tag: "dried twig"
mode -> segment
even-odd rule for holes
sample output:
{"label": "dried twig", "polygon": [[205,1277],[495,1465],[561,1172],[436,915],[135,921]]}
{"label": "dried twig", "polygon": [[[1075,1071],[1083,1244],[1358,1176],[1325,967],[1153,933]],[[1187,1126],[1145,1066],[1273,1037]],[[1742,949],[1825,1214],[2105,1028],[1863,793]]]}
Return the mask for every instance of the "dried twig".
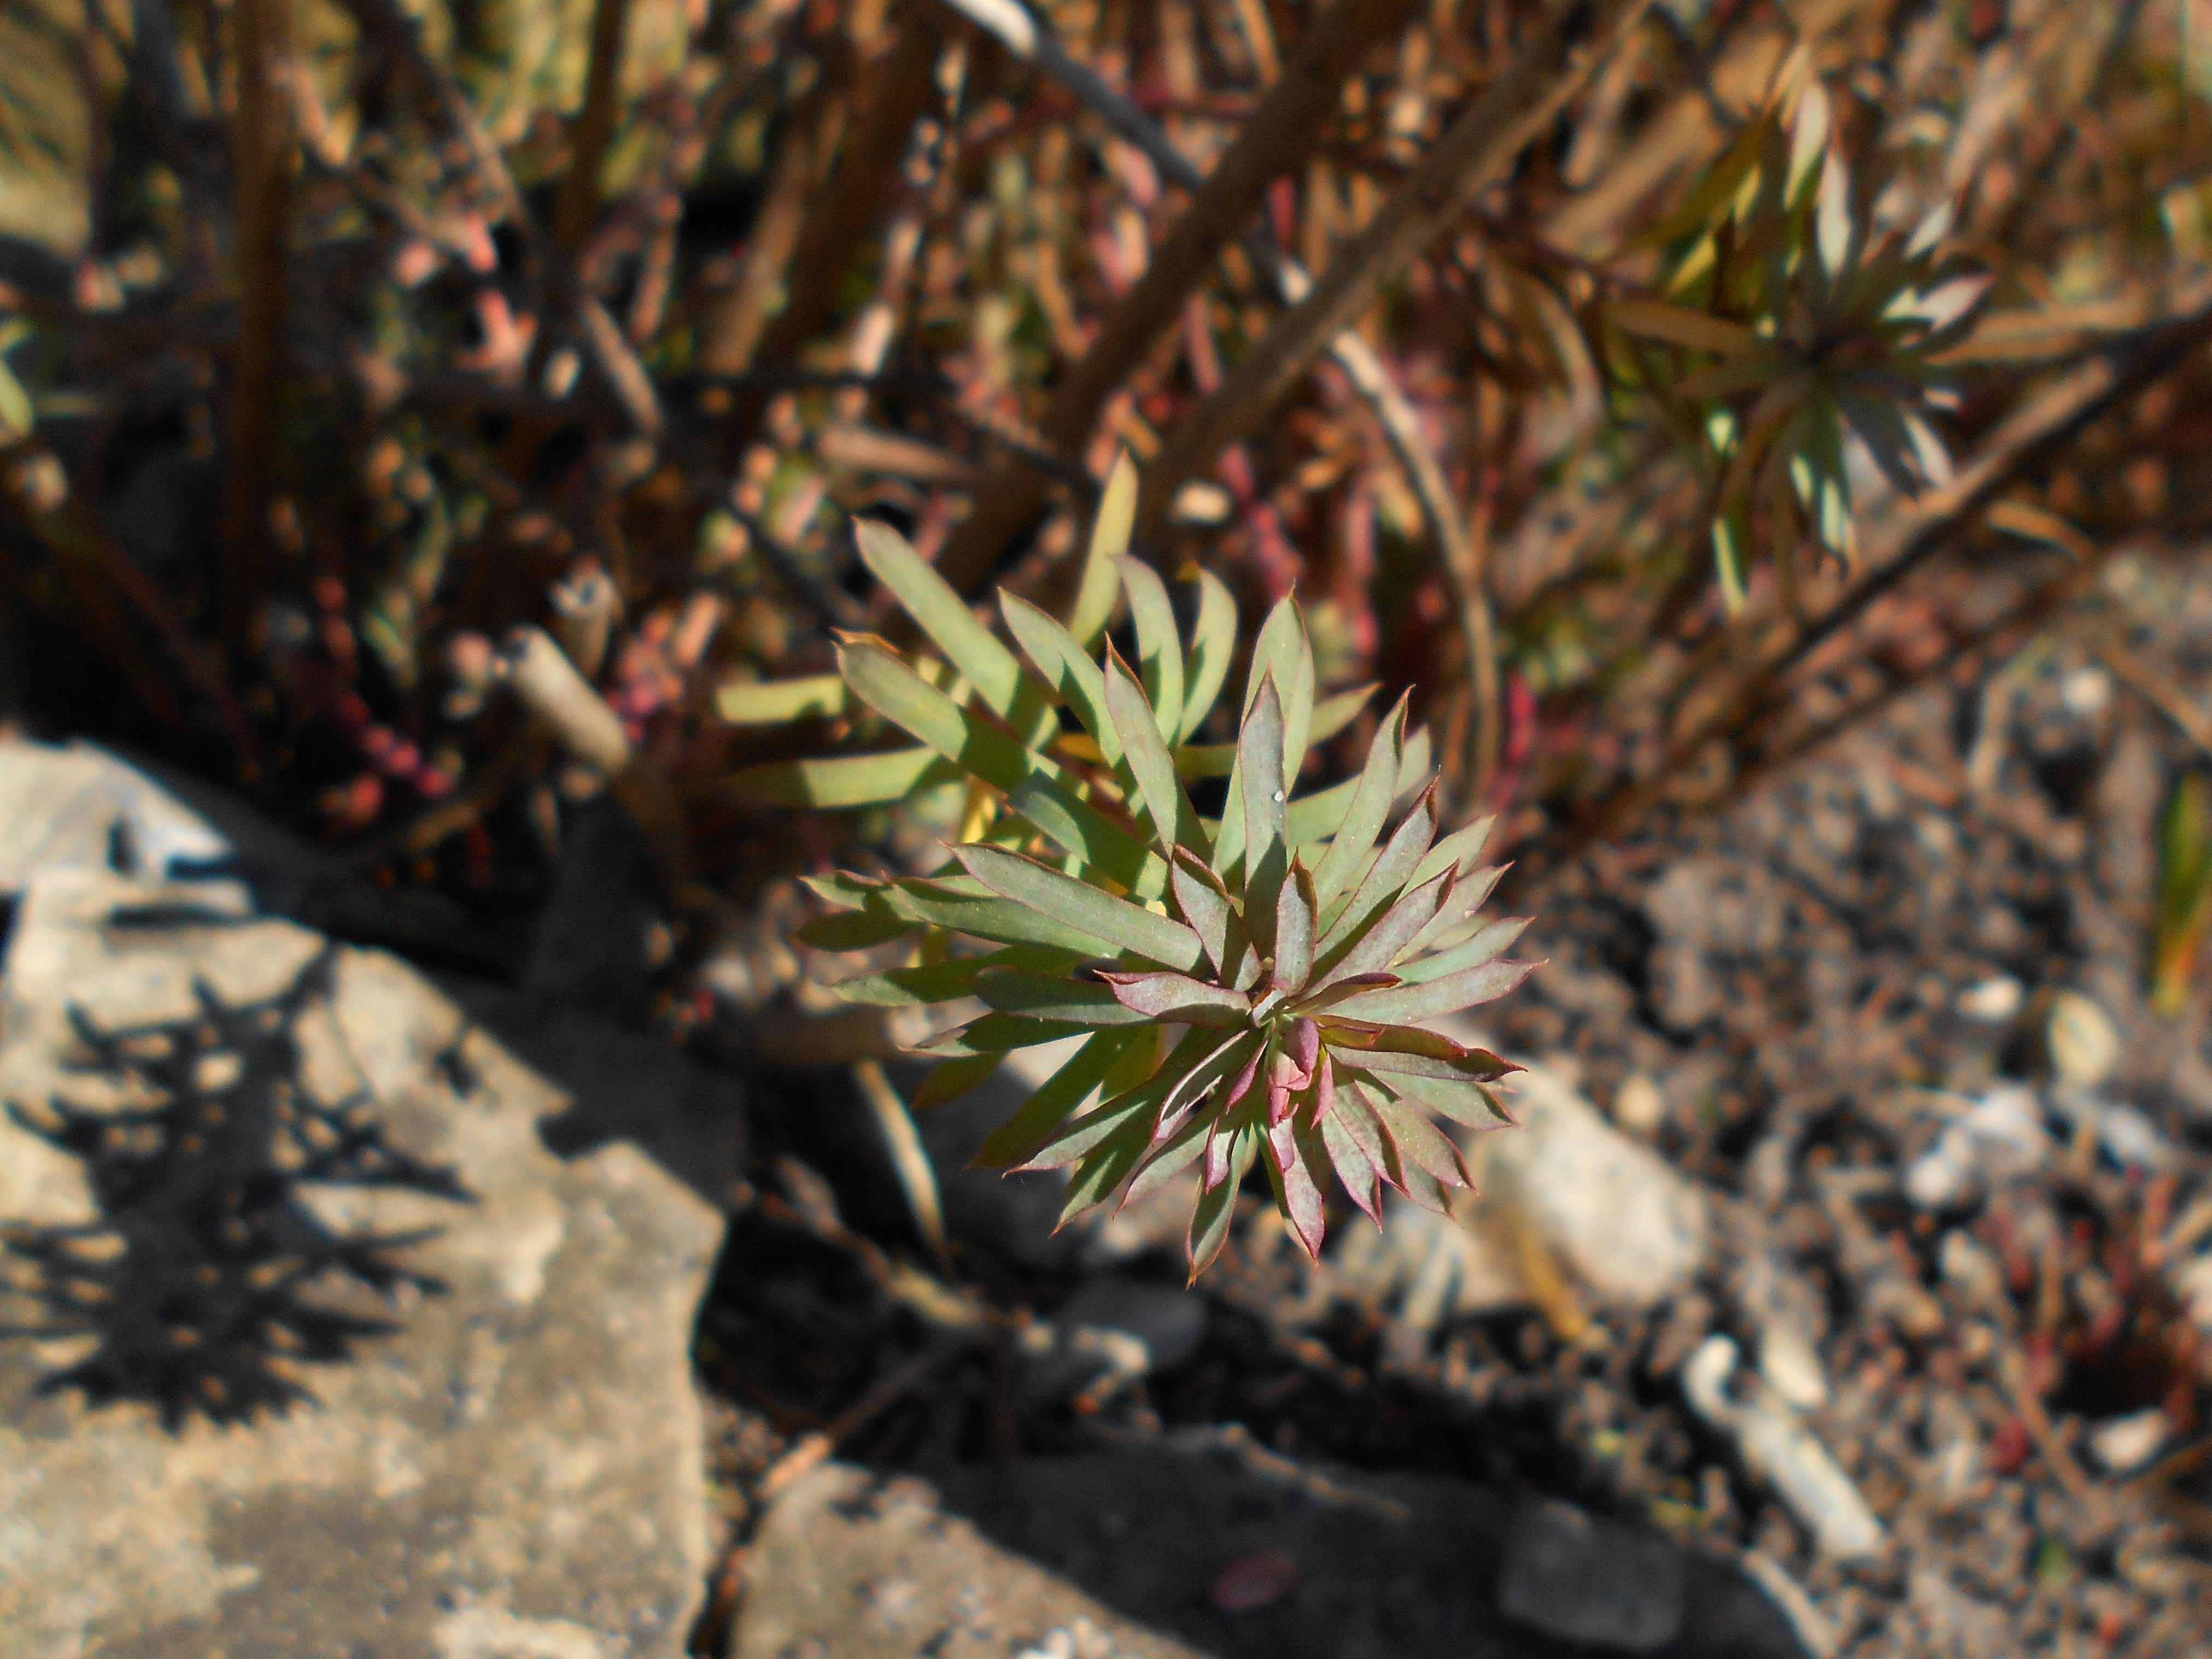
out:
{"label": "dried twig", "polygon": [[[1158,534],[1179,486],[1204,471],[1226,447],[1249,435],[1335,338],[1364,313],[1413,260],[1501,177],[1524,146],[1544,131],[1640,20],[1651,0],[1555,0],[1530,40],[1385,203],[1366,229],[1343,244],[1310,294],[1286,313],[1229,375],[1221,387],[1169,433],[1146,477],[1139,533]],[[1587,16],[1589,27],[1577,37],[1574,27]]]}
{"label": "dried twig", "polygon": [[235,88],[232,135],[240,283],[240,322],[234,355],[225,478],[222,620],[224,637],[242,661],[251,650],[258,607],[267,592],[275,550],[268,520],[277,442],[285,328],[289,190],[287,101],[278,82],[289,58],[283,44],[284,13],[270,0],[237,0],[232,13]]}
{"label": "dried twig", "polygon": [[[1091,106],[1123,129],[1142,129],[1141,145],[1172,180],[1194,191],[1189,204],[1149,258],[1145,273],[1103,319],[1087,350],[1060,380],[1038,425],[1043,440],[1066,454],[1079,453],[1111,395],[1154,343],[1179,319],[1188,295],[1203,282],[1224,246],[1241,236],[1273,179],[1298,167],[1317,143],[1336,105],[1343,82],[1372,46],[1401,26],[1412,9],[1408,0],[1337,0],[1310,28],[1289,65],[1210,174],[1200,176],[1156,125],[1109,89],[1106,106]],[[995,470],[976,493],[975,510],[955,534],[938,562],[948,580],[965,591],[983,578],[1016,533],[1042,509],[1045,482],[1025,467],[1006,463]],[[1364,398],[1389,383],[1369,353],[1373,375],[1355,375]],[[1042,65],[1050,68],[1042,46],[1033,46]]]}

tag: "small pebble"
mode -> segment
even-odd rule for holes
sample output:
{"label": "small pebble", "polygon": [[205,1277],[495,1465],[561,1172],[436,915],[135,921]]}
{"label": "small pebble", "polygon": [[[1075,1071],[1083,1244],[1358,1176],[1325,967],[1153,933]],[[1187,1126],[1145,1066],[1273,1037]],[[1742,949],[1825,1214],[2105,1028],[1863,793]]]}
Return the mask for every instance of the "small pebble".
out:
{"label": "small pebble", "polygon": [[1665,1102],[1656,1085],[1648,1075],[1637,1072],[1625,1079],[1615,1094],[1613,1117],[1620,1128],[1640,1138],[1649,1139],[1656,1134],[1665,1119]]}
{"label": "small pebble", "polygon": [[1964,1017],[1984,1024],[1998,1024],[2012,1019],[2020,1012],[2025,999],[2025,988],[2019,980],[2010,975],[1999,975],[1983,981],[1960,994],[1955,1006]]}
{"label": "small pebble", "polygon": [[2087,1437],[2089,1447],[2100,1464],[2112,1474],[2125,1476],[2144,1467],[2151,1461],[2166,1438],[2167,1426],[2163,1411],[2154,1408],[2100,1422],[2091,1429]]}

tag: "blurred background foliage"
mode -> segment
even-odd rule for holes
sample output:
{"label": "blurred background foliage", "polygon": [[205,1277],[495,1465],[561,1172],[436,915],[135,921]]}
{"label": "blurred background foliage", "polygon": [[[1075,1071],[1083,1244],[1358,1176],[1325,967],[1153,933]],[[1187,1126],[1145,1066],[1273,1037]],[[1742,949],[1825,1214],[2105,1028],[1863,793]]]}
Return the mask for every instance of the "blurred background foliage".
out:
{"label": "blurred background foliage", "polygon": [[[1658,813],[1709,811],[1933,675],[1975,676],[2052,629],[2120,651],[2207,527],[2206,341],[2212,337],[2212,51],[2194,0],[1066,0],[1025,9],[1017,0],[19,0],[0,19],[0,586],[19,719],[153,749],[233,784],[376,880],[436,892],[497,949],[525,937],[580,805],[610,784],[646,832],[670,926],[665,1011],[705,1006],[680,972],[791,899],[787,878],[870,847],[893,866],[976,816],[960,784],[799,804],[747,787],[748,769],[891,742],[836,690],[834,631],[893,626],[853,543],[856,515],[889,521],[978,605],[995,586],[1062,603],[1106,470],[1127,449],[1146,477],[1137,539],[1191,622],[1209,571],[1251,619],[1295,587],[1309,612],[1321,696],[1377,681],[1382,690],[1309,762],[1313,785],[1348,775],[1401,688],[1434,733],[1452,822],[1493,811],[1523,889]],[[2197,793],[2171,814],[2156,971],[2185,977],[2204,922]],[[733,996],[757,1006],[799,977],[789,950]]]}

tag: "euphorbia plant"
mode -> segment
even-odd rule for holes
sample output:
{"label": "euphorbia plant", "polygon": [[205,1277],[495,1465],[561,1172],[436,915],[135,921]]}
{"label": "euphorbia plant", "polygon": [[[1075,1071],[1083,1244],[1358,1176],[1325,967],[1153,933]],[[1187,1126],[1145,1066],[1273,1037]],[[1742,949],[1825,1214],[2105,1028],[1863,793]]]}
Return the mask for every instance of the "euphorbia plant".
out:
{"label": "euphorbia plant", "polygon": [[[848,949],[918,935],[912,963],[842,985],[853,999],[894,1005],[978,999],[987,1012],[927,1045],[940,1060],[917,1103],[941,1102],[981,1081],[1012,1050],[1075,1036],[1080,1046],[983,1146],[978,1162],[1001,1169],[1071,1169],[1064,1219],[1118,1193],[1126,1202],[1196,1164],[1201,1185],[1188,1239],[1194,1275],[1222,1248],[1241,1182],[1257,1162],[1303,1248],[1318,1253],[1331,1171],[1359,1208],[1377,1218],[1384,1185],[1434,1208],[1469,1180],[1457,1146],[1432,1117],[1480,1129],[1508,1121],[1489,1085],[1515,1068],[1423,1024],[1504,995],[1533,967],[1503,957],[1526,922],[1476,916],[1501,871],[1477,866],[1489,820],[1440,838],[1425,733],[1408,733],[1403,702],[1381,723],[1358,776],[1299,800],[1290,796],[1316,726],[1312,657],[1298,607],[1285,599],[1256,640],[1234,744],[1192,744],[1226,677],[1234,610],[1208,577],[1187,650],[1164,584],[1146,566],[1123,557],[1133,480],[1125,466],[1109,488],[1072,627],[1002,592],[1000,611],[1025,665],[891,532],[862,526],[863,556],[945,655],[945,669],[925,673],[879,638],[842,636],[838,665],[853,696],[975,781],[969,836],[933,877],[883,880],[842,873],[814,881],[817,892],[846,911],[811,924],[807,938]],[[1117,586],[1129,597],[1139,665],[1086,646],[1111,615]],[[1226,764],[1229,788],[1220,819],[1201,817],[1185,783]],[[753,782],[802,799],[806,774],[793,767]],[[889,758],[854,757],[811,765],[864,766]],[[957,955],[955,935],[988,948]]]}

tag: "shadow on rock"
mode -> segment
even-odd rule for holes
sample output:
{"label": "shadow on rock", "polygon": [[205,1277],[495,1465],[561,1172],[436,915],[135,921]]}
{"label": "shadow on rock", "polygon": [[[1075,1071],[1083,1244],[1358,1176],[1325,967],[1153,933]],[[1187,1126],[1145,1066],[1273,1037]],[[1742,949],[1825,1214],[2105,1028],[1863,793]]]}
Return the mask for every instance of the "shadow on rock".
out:
{"label": "shadow on rock", "polygon": [[465,1202],[471,1197],[450,1170],[422,1163],[386,1143],[366,1085],[319,1090],[303,1061],[299,1021],[330,997],[337,949],[325,946],[278,995],[233,1007],[197,980],[198,1013],[186,1018],[102,1030],[75,1007],[69,1018],[85,1053],[70,1068],[85,1078],[87,1098],[7,1103],[20,1125],[82,1163],[99,1217],[75,1225],[13,1226],[0,1233],[0,1297],[24,1311],[0,1322],[0,1335],[73,1342],[80,1352],[40,1381],[41,1394],[78,1389],[92,1404],[147,1401],[173,1432],[195,1411],[216,1422],[242,1421],[313,1398],[303,1367],[346,1361],[355,1343],[398,1330],[387,1311],[410,1296],[443,1291],[441,1281],[409,1269],[394,1254],[436,1233],[346,1233],[319,1218],[306,1188],[385,1187]]}

